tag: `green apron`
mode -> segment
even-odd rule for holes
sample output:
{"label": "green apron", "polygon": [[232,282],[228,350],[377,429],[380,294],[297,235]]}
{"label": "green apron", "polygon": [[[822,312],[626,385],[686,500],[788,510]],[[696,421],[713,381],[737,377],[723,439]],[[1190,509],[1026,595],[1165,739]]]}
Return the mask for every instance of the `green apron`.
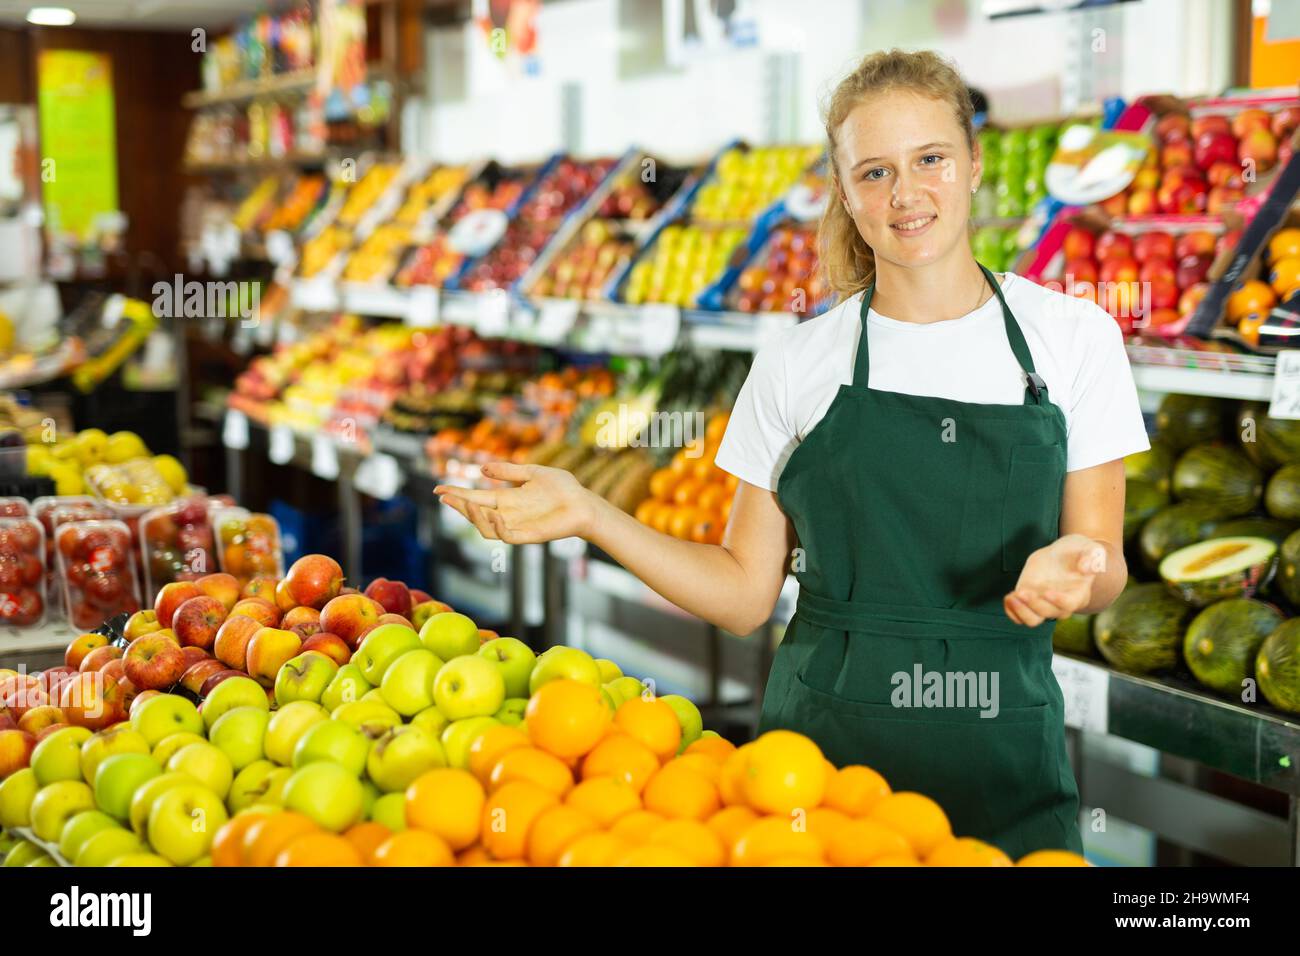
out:
{"label": "green apron", "polygon": [[842,386],[823,418],[791,455],[778,482],[778,501],[799,535],[794,567],[801,588],[796,612],[773,663],[759,729],[789,728],[811,736],[835,765],[865,764],[882,773],[895,790],[915,790],[938,800],[958,834],[984,839],[1015,858],[1040,848],[1081,850],[1077,790],[1065,747],[1062,695],[1051,669],[1053,620],[1030,629],[1009,620],[1002,606],[1029,555],[1057,538],[1066,462],[1066,428],[1061,410],[1052,402],[995,277],[984,271],[1001,305],[1009,345],[1025,374],[1026,390],[1022,405],[977,404],[870,389],[867,322],[872,289],[862,297],[860,334],[852,385]]}

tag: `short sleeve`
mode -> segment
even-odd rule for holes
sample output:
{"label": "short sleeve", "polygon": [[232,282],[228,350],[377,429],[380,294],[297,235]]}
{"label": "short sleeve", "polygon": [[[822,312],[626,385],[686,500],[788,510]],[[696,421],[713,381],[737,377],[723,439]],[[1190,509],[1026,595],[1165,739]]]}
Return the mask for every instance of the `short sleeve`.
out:
{"label": "short sleeve", "polygon": [[1102,310],[1089,304],[1089,314],[1082,316],[1080,334],[1076,339],[1082,348],[1071,389],[1069,416],[1067,471],[1081,470],[1146,450],[1150,445],[1121,331],[1117,323]]}
{"label": "short sleeve", "polygon": [[789,412],[784,353],[778,337],[759,349],[746,379],[740,390],[715,460],[717,467],[748,483],[774,492],[784,464],[798,443]]}

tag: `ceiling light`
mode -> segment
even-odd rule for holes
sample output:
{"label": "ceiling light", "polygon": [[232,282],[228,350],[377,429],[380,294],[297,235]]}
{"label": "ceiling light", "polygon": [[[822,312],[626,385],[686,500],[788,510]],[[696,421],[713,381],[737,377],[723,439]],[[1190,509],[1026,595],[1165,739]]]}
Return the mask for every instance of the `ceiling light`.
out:
{"label": "ceiling light", "polygon": [[28,23],[43,26],[69,26],[76,22],[76,15],[71,9],[59,7],[36,7],[29,10],[26,18]]}

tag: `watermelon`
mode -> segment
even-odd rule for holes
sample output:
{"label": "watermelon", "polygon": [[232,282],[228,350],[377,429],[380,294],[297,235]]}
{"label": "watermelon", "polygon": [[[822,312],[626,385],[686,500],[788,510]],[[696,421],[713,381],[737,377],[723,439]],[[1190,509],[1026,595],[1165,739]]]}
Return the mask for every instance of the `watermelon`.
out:
{"label": "watermelon", "polygon": [[1280,546],[1297,528],[1295,523],[1266,517],[1246,517],[1229,519],[1215,525],[1209,538],[1226,537],[1240,537],[1244,536],[1266,538],[1273,541]]}
{"label": "watermelon", "polygon": [[1246,598],[1235,598],[1214,603],[1197,614],[1188,627],[1183,644],[1184,658],[1196,679],[1209,688],[1228,695],[1240,695],[1245,680],[1254,676],[1255,659],[1263,642],[1284,620],[1282,613],[1271,605]]}
{"label": "watermelon", "polygon": [[1175,451],[1181,451],[1194,445],[1223,437],[1228,416],[1225,403],[1218,399],[1204,396],[1168,394],[1162,400],[1155,417],[1156,430],[1159,440]]}
{"label": "watermelon", "polygon": [[1147,583],[1128,588],[1107,608],[1098,614],[1094,622],[1094,635],[1098,650],[1109,663],[1121,670],[1138,674],[1170,669],[1176,666],[1186,621],[1192,612],[1187,605],[1169,592],[1163,584]]}
{"label": "watermelon", "polygon": [[1292,618],[1282,623],[1263,643],[1256,658],[1255,671],[1260,690],[1269,703],[1281,710],[1293,713],[1300,713],[1300,618]]}
{"label": "watermelon", "polygon": [[1205,539],[1213,532],[1215,525],[1228,516],[1215,504],[1207,502],[1183,502],[1166,508],[1147,521],[1139,534],[1139,546],[1144,561],[1150,570],[1155,571],[1164,557],[1178,549]]}
{"label": "watermelon", "polygon": [[1300,530],[1287,538],[1282,544],[1280,549],[1276,582],[1277,587],[1285,598],[1293,605],[1300,607]]}
{"label": "watermelon", "polygon": [[1269,480],[1265,495],[1265,507],[1269,514],[1276,518],[1288,520],[1300,520],[1300,464],[1292,464],[1283,467],[1276,471]]}
{"label": "watermelon", "polygon": [[1201,444],[1190,449],[1179,458],[1173,473],[1173,495],[1181,501],[1208,501],[1219,505],[1226,515],[1240,515],[1248,513],[1257,507],[1264,491],[1263,472],[1238,449],[1220,444]]}
{"label": "watermelon", "polygon": [[1081,655],[1092,656],[1094,652],[1092,637],[1092,627],[1094,615],[1077,614],[1058,620],[1053,631],[1052,642],[1055,650]]}
{"label": "watermelon", "polygon": [[[1300,462],[1300,421],[1267,417],[1267,405],[1252,403],[1249,410],[1243,409],[1238,422],[1240,428],[1238,435],[1243,449],[1263,467],[1269,469],[1288,464]],[[1255,423],[1252,435],[1244,420],[1251,416]],[[1246,440],[1251,437],[1255,438],[1253,442]],[[1250,450],[1253,443],[1255,451]]]}
{"label": "watermelon", "polygon": [[1166,556],[1160,563],[1159,572],[1162,579],[1174,594],[1196,607],[1233,597],[1251,597],[1270,581],[1275,569],[1278,546],[1268,539],[1248,537],[1226,537],[1211,539],[1182,548]]}
{"label": "watermelon", "polygon": [[1126,543],[1136,537],[1145,523],[1158,512],[1170,504],[1168,494],[1158,488],[1155,484],[1139,479],[1128,479],[1126,483],[1126,490],[1123,537]]}
{"label": "watermelon", "polygon": [[1173,470],[1177,455],[1167,446],[1157,441],[1153,441],[1149,450],[1126,456],[1124,462],[1126,479],[1143,481],[1153,485],[1166,494],[1170,491]]}

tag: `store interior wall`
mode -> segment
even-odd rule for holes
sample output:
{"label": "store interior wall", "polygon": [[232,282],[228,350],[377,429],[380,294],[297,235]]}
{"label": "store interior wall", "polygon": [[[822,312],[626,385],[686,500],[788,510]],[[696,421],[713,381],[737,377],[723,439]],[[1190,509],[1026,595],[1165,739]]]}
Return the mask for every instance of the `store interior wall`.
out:
{"label": "store interior wall", "polygon": [[[953,57],[970,82],[990,95],[994,120],[1010,124],[1057,116],[1114,95],[1130,97],[1159,90],[1188,96],[1220,91],[1231,83],[1230,45],[1219,41],[1232,27],[1232,0],[1140,0],[1094,11],[987,20],[980,12],[980,0],[752,0],[759,46],[705,55],[676,68],[664,62],[663,0],[567,0],[545,4],[538,14],[539,51],[535,76],[525,73],[517,60],[498,60],[472,21],[428,31],[425,122],[418,124],[418,151],[455,163],[491,155],[506,161],[534,160],[565,147],[582,155],[615,154],[636,143],[674,160],[707,156],[735,136],[753,143],[821,139],[820,104],[831,87],[867,51],[884,47],[933,48]],[[576,142],[565,142],[566,103],[578,105]]]}

